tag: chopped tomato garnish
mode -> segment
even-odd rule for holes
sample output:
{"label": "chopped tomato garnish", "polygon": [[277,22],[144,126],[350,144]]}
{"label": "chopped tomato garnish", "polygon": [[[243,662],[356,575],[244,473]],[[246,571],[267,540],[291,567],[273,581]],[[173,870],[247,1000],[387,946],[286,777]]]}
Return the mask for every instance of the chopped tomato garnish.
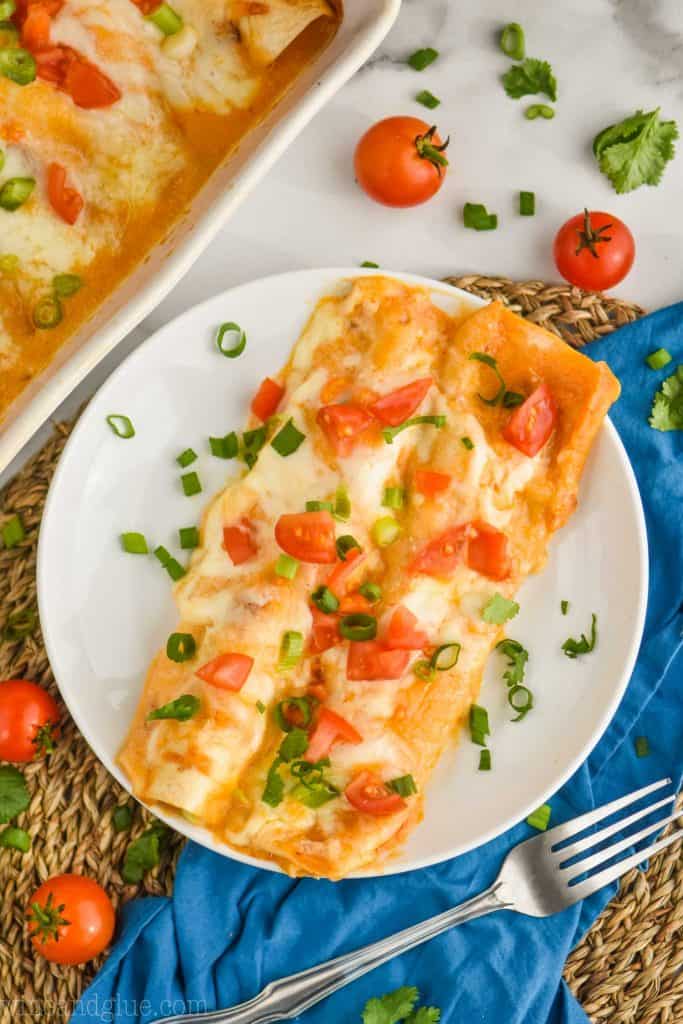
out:
{"label": "chopped tomato garnish", "polygon": [[323,702],[327,699],[328,695],[327,688],[324,683],[313,683],[308,686],[307,693],[318,701]]}
{"label": "chopped tomato garnish", "polygon": [[344,594],[348,579],[355,571],[365,559],[366,555],[358,548],[351,548],[346,554],[345,560],[339,560],[337,564],[326,580],[326,584],[338,598],[342,598]]}
{"label": "chopped tomato garnish", "polygon": [[346,670],[347,678],[354,681],[369,680],[399,679],[403,674],[411,657],[408,651],[398,649],[390,650],[384,644],[377,641],[352,641],[349,645]]}
{"label": "chopped tomato garnish", "polygon": [[253,666],[253,658],[240,653],[226,653],[211,660],[196,671],[196,675],[204,681],[219,688],[238,692],[244,684]]}
{"label": "chopped tomato garnish", "polygon": [[544,382],[517,408],[513,412],[508,422],[502,430],[503,437],[525,455],[533,457],[542,449],[549,439],[554,429],[558,413],[557,406],[550,390]]}
{"label": "chopped tomato garnish", "polygon": [[60,45],[37,51],[34,55],[36,60],[38,77],[50,82],[62,91],[68,94],[76,105],[84,109],[95,109],[109,106],[121,99],[121,92],[112,80],[96,66],[71,47]]}
{"label": "chopped tomato garnish", "polygon": [[73,225],[79,217],[84,205],[84,199],[75,188],[66,185],[66,170],[61,164],[52,163],[48,166],[47,177],[47,188],[50,204],[57,214],[67,223]]}
{"label": "chopped tomato garnish", "polygon": [[318,413],[316,419],[336,454],[342,456],[350,455],[361,436],[373,422],[373,417],[364,409],[358,405],[349,403],[323,406]]}
{"label": "chopped tomato garnish", "polygon": [[468,540],[467,553],[467,564],[473,570],[493,580],[501,580],[509,577],[511,566],[508,537],[504,533],[484,522],[476,521],[471,524],[472,532]]}
{"label": "chopped tomato garnish", "polygon": [[334,743],[338,741],[356,744],[362,742],[362,736],[347,720],[329,708],[321,708],[316,723],[310,735],[309,742],[306,752],[306,761],[315,762],[328,755]]}
{"label": "chopped tomato garnish", "polygon": [[398,426],[411,416],[417,410],[433,383],[433,378],[427,377],[415,381],[377,399],[369,408],[371,413],[384,424],[391,426]]}
{"label": "chopped tomato garnish", "polygon": [[254,556],[257,552],[257,548],[251,533],[248,522],[242,520],[242,524],[224,527],[223,534],[223,545],[234,565],[240,565]]}
{"label": "chopped tomato garnish", "polygon": [[336,615],[323,613],[315,607],[310,607],[313,620],[312,632],[308,647],[312,653],[321,653],[341,643],[341,636],[339,630],[339,620]]}
{"label": "chopped tomato garnish", "polygon": [[337,558],[335,539],[335,525],[331,513],[323,509],[322,511],[287,514],[280,516],[275,526],[275,537],[278,544],[287,554],[304,562],[316,564],[330,564],[335,562]]}
{"label": "chopped tomato garnish", "polygon": [[268,419],[275,413],[286,390],[280,384],[268,377],[266,377],[262,382],[251,403],[251,411],[260,419],[265,422]]}
{"label": "chopped tomato garnish", "polygon": [[23,46],[31,52],[36,52],[50,47],[51,16],[47,8],[41,4],[31,4],[28,9],[21,28],[21,39]]}
{"label": "chopped tomato garnish", "polygon": [[340,615],[357,614],[366,614],[372,611],[373,605],[365,596],[358,591],[356,591],[340,598],[338,612]]}
{"label": "chopped tomato garnish", "polygon": [[395,813],[405,808],[406,804],[405,800],[397,793],[392,792],[375,773],[368,771],[362,771],[354,777],[345,790],[345,795],[350,804],[359,811],[375,816],[387,816]]}
{"label": "chopped tomato garnish", "polygon": [[410,572],[438,576],[446,576],[451,574],[459,564],[468,535],[468,528],[462,525],[449,528],[419,551],[413,559],[409,566]]}
{"label": "chopped tomato garnish", "polygon": [[427,469],[417,469],[415,473],[414,480],[416,490],[425,496],[430,498],[448,489],[452,478],[447,474]]}
{"label": "chopped tomato garnish", "polygon": [[416,628],[418,620],[416,616],[406,607],[399,605],[392,614],[384,639],[386,646],[392,649],[400,649],[410,651],[423,649],[428,644],[428,638],[425,632]]}

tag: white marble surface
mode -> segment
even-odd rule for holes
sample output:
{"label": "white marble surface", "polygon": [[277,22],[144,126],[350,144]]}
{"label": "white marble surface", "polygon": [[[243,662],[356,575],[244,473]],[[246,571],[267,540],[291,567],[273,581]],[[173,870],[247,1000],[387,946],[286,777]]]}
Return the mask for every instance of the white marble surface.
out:
{"label": "white marble surface", "polygon": [[[616,292],[652,309],[683,298],[683,149],[666,170],[661,186],[618,196],[598,170],[589,148],[595,132],[635,110],[661,106],[664,118],[677,120],[683,131],[683,2],[677,0],[432,0],[405,0],[396,25],[378,53],[315,119],[186,276],[182,283],[85,383],[66,408],[73,408],[137,342],[182,310],[216,292],[258,276],[296,268],[357,264],[367,258],[389,268],[409,270],[433,276],[470,272],[557,280],[551,252],[553,235],[563,221],[586,206],[615,213],[629,224],[638,244],[635,267]],[[353,182],[352,157],[357,138],[375,119],[405,113],[431,117],[412,97],[426,87],[443,100],[434,115],[441,131],[452,135],[449,176],[436,199],[412,210],[391,210],[370,202]],[[551,61],[560,86],[555,120],[529,122],[522,116],[526,102],[507,98],[499,79],[510,63],[497,46],[497,31],[509,20],[519,21],[526,30],[527,54]],[[500,216],[498,231],[478,233],[462,227],[461,208],[465,201],[483,202]],[[421,74],[405,65],[405,55],[427,44],[440,50],[440,60]],[[520,219],[515,209],[519,189],[536,191],[537,217]]]}

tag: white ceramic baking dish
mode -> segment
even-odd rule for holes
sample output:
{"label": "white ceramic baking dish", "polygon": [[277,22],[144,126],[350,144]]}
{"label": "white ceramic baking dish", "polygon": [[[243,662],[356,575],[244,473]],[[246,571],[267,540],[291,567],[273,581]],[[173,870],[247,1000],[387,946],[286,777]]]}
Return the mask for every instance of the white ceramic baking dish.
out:
{"label": "white ceramic baking dish", "polygon": [[333,43],[299,76],[290,92],[259,127],[245,138],[238,150],[220,166],[164,241],[157,245],[129,277],[108,297],[92,319],[83,325],[61,349],[48,368],[35,378],[11,407],[0,429],[0,472],[79,382],[166,296],[297,135],[331,97],[371,55],[393,25],[402,0],[344,0],[344,17]]}

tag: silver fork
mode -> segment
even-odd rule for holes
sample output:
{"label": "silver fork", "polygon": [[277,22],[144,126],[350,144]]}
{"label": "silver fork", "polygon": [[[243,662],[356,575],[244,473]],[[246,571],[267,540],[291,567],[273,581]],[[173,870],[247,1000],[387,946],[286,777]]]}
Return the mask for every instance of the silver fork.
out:
{"label": "silver fork", "polygon": [[[487,890],[459,905],[409,928],[357,950],[269,984],[254,998],[233,1008],[200,1014],[182,1014],[157,1020],[156,1024],[264,1024],[294,1018],[331,994],[382,964],[457,925],[503,908],[536,917],[545,917],[565,909],[617,879],[631,869],[683,837],[683,827],[613,864],[608,864],[613,858],[683,815],[683,810],[670,814],[577,861],[576,857],[587,852],[672,801],[675,793],[647,803],[633,813],[581,838],[576,837],[620,811],[671,784],[671,779],[662,779],[522,842],[508,853],[497,878]],[[608,865],[581,880],[582,876],[602,865]]]}

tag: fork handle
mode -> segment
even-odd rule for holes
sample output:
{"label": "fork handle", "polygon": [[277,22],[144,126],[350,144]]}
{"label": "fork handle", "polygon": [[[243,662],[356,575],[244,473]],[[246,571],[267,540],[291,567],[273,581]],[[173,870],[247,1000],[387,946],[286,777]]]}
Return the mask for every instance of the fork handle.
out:
{"label": "fork handle", "polygon": [[408,951],[457,925],[511,905],[499,893],[501,884],[498,880],[486,891],[455,907],[386,938],[303,971],[270,983],[254,998],[230,1009],[211,1011],[207,1013],[178,1015],[160,1020],[155,1024],[267,1024],[295,1017],[344,986],[396,956]]}

